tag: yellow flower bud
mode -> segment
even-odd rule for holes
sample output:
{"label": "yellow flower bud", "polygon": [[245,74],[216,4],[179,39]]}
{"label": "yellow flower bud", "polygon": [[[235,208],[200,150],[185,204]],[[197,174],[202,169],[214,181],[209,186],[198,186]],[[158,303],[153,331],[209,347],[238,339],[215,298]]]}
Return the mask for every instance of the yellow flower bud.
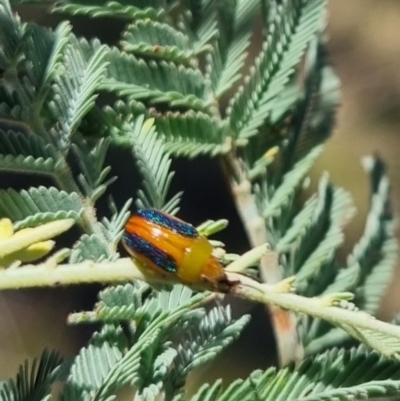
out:
{"label": "yellow flower bud", "polygon": [[46,223],[33,228],[24,228],[14,233],[12,224],[9,219],[2,219],[0,222],[0,267],[6,267],[17,261],[24,262],[31,262],[40,259],[51,251],[55,247],[55,242],[48,239],[67,231],[75,222],[71,219],[67,219]]}
{"label": "yellow flower bud", "polygon": [[32,262],[37,260],[41,258],[47,254],[53,249],[55,245],[55,241],[50,240],[44,241],[33,244],[25,248],[13,253],[6,256],[0,259],[0,266],[6,267],[12,264],[13,262],[18,261],[25,263]]}
{"label": "yellow flower bud", "polygon": [[9,238],[13,235],[14,231],[13,229],[13,225],[10,219],[6,218],[2,219],[0,219],[0,240]]}

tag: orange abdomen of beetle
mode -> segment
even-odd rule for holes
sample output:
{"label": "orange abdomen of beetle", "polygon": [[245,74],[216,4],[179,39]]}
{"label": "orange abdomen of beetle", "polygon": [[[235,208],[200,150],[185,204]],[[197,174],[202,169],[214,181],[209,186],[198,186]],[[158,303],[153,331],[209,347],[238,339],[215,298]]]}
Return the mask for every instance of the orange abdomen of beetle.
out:
{"label": "orange abdomen of beetle", "polygon": [[150,269],[152,273],[165,276],[174,275],[184,284],[194,284],[207,281],[217,287],[218,283],[225,280],[225,273],[222,265],[212,254],[213,248],[206,237],[199,234],[193,226],[174,217],[153,209],[143,209],[129,219],[125,227],[122,243],[130,254],[145,265],[145,269]]}

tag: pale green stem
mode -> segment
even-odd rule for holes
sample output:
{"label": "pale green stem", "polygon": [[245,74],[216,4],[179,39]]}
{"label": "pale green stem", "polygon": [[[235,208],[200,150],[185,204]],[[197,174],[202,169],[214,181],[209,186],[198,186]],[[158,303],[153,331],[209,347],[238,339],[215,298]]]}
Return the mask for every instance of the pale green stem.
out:
{"label": "pale green stem", "polygon": [[[344,329],[351,335],[385,355],[393,357],[400,354],[400,327],[380,321],[364,312],[347,309],[336,306],[340,301],[345,301],[349,299],[349,293],[337,294],[331,294],[317,298],[307,298],[290,292],[292,283],[291,279],[283,280],[275,285],[261,284],[246,276],[228,271],[227,276],[230,282],[234,283],[230,292],[231,294],[241,298],[279,307],[288,310],[309,315],[313,317],[323,319]],[[40,265],[30,265],[18,268],[11,268],[0,271],[0,289],[14,289],[18,288],[62,286],[87,283],[118,283],[137,280],[142,280],[152,283],[171,283],[171,276],[166,277],[144,274],[131,258],[123,258],[113,262],[98,263],[90,261],[86,261],[76,264],[67,264],[57,265],[55,259],[51,258],[46,262]],[[198,286],[203,287],[199,282]]]}
{"label": "pale green stem", "polygon": [[88,283],[114,283],[138,280],[149,281],[141,272],[130,258],[123,258],[113,262],[97,263],[88,260],[81,263],[73,264],[63,264],[54,266],[51,260],[39,265],[30,265],[12,269],[6,269],[0,272],[0,289],[10,289],[40,287],[46,287],[74,285]]}
{"label": "pale green stem", "polygon": [[309,298],[290,293],[290,280],[284,280],[276,285],[261,284],[247,277],[241,276],[234,273],[228,273],[229,280],[239,282],[232,290],[231,294],[245,299],[276,306],[283,309],[298,313],[304,314],[327,321],[343,329],[349,334],[386,356],[400,358],[400,326],[381,321],[363,311],[347,309],[335,305],[341,300],[349,299],[350,294],[346,293],[340,294],[329,294],[325,296]]}
{"label": "pale green stem", "polygon": [[[231,169],[236,171],[237,181],[232,180],[231,185],[237,210],[242,221],[250,243],[252,247],[260,246],[268,241],[268,236],[266,224],[257,207],[252,191],[251,184],[243,175],[240,169],[239,162],[232,157],[230,160]],[[297,321],[295,317],[292,313],[275,308],[269,308],[270,313],[278,350],[278,357],[280,366],[284,366],[296,359],[302,359],[304,352],[302,345],[298,339],[297,328]],[[282,278],[282,271],[279,265],[279,258],[277,253],[271,252],[262,257],[260,261],[260,271],[262,279],[267,283],[272,284],[279,282]]]}

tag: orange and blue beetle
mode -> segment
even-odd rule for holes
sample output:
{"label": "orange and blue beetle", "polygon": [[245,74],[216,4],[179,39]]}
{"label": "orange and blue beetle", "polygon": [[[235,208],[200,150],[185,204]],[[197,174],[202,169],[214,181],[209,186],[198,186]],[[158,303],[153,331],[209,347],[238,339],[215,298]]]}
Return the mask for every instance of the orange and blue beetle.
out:
{"label": "orange and blue beetle", "polygon": [[230,284],[226,276],[223,266],[212,253],[213,247],[205,236],[200,234],[192,225],[177,218],[154,209],[142,209],[129,218],[125,226],[122,242],[126,250],[136,259],[141,262],[147,273],[151,272],[166,278],[171,277],[176,281],[189,285],[205,285],[217,291],[224,292],[229,292]]}

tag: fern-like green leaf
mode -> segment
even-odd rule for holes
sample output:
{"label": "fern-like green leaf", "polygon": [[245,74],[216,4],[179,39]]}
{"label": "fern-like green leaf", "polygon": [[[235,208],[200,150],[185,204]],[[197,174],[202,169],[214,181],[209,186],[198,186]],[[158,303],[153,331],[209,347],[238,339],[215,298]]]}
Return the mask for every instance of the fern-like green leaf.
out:
{"label": "fern-like green leaf", "polygon": [[32,188],[18,192],[12,189],[4,190],[0,190],[0,216],[9,218],[13,222],[16,229],[39,224],[50,221],[68,218],[72,218],[78,222],[81,222],[81,214],[83,210],[82,202],[78,194],[74,193],[69,194],[52,187],[50,188],[41,187],[37,188]]}
{"label": "fern-like green leaf", "polygon": [[53,175],[55,168],[55,161],[52,159],[45,159],[41,158],[35,159],[29,156],[25,157],[21,156],[16,156],[9,155],[5,156],[0,154],[0,170],[12,172],[16,173],[29,174],[36,174]]}
{"label": "fern-like green leaf", "polygon": [[179,345],[177,349],[177,355],[174,361],[174,367],[172,373],[172,378],[166,384],[167,394],[171,394],[180,389],[183,385],[187,376],[191,371],[215,358],[226,346],[239,336],[244,327],[249,322],[249,316],[243,316],[239,319],[235,321],[231,316],[231,312],[229,307],[222,309],[217,307],[212,310],[200,320],[198,324],[187,331],[183,340]]}
{"label": "fern-like green leaf", "polygon": [[16,61],[16,56],[17,46],[23,35],[24,28],[17,17],[12,12],[9,2],[6,0],[0,0],[0,40],[2,44],[2,50],[0,54],[0,67],[3,71],[7,70],[12,63]]}
{"label": "fern-like green leaf", "polygon": [[69,316],[69,323],[78,324],[92,322],[99,322],[112,323],[124,321],[140,321],[143,316],[142,311],[144,293],[148,292],[150,287],[147,284],[139,282],[135,282],[134,284],[118,285],[120,286],[106,288],[106,289],[99,293],[99,301],[96,305],[94,311],[88,312],[83,312],[75,313]]}
{"label": "fern-like green leaf", "polygon": [[392,276],[397,257],[397,242],[395,239],[395,224],[392,211],[392,207],[390,203],[390,187],[383,163],[377,158],[365,158],[363,163],[366,171],[370,175],[372,191],[370,202],[370,211],[367,218],[363,235],[355,246],[351,254],[348,259],[348,264],[359,263],[362,268],[361,272],[360,281],[356,294],[356,305],[370,313],[376,313],[379,307],[381,298],[389,283]]}
{"label": "fern-like green leaf", "polygon": [[82,401],[96,398],[99,391],[102,387],[104,380],[107,375],[123,356],[121,350],[117,347],[104,342],[99,346],[91,344],[87,347],[82,349],[79,354],[75,359],[64,387],[61,399],[67,401],[72,399]]}
{"label": "fern-like green leaf", "polygon": [[296,164],[291,171],[288,172],[283,178],[281,185],[277,187],[270,199],[261,196],[261,199],[267,199],[263,208],[263,214],[264,218],[268,218],[272,216],[276,216],[280,214],[282,206],[290,201],[293,196],[302,183],[312,166],[323,150],[321,146],[317,146],[305,157]]}
{"label": "fern-like green leaf", "polygon": [[105,243],[104,238],[100,237],[95,234],[90,235],[84,234],[77,242],[73,247],[69,259],[69,263],[77,263],[81,262],[85,260],[92,260],[96,262],[100,262],[106,260],[111,260],[115,259],[117,255],[110,249],[107,243]]}
{"label": "fern-like green leaf", "polygon": [[73,150],[77,157],[80,168],[82,172],[78,177],[80,183],[84,192],[94,204],[102,194],[103,195],[109,185],[115,181],[117,177],[111,177],[106,180],[107,176],[111,170],[111,166],[103,167],[105,159],[111,140],[109,138],[100,140],[93,146],[91,146],[82,138],[78,136],[74,138]]}
{"label": "fern-like green leaf", "polygon": [[176,356],[176,350],[172,348],[170,343],[154,343],[147,347],[143,348],[141,358],[141,364],[139,371],[140,380],[135,384],[138,392],[137,396],[143,399],[155,399],[159,397],[165,382],[170,377],[170,370],[173,364],[173,361]]}
{"label": "fern-like green leaf", "polygon": [[123,4],[123,2],[113,1],[104,1],[104,3],[99,2],[94,5],[70,2],[57,3],[54,7],[54,12],[64,13],[72,15],[83,15],[95,18],[109,17],[127,19],[159,19],[165,14],[164,10],[153,8],[149,3],[148,7],[143,8],[128,4]]}
{"label": "fern-like green leaf", "polygon": [[276,245],[276,251],[282,253],[290,251],[297,242],[298,238],[300,238],[304,236],[311,225],[316,213],[318,206],[318,200],[316,196],[312,196],[303,206],[299,212],[293,219],[292,223],[285,233],[278,241]]}
{"label": "fern-like green leaf", "polygon": [[37,159],[41,158],[44,159],[57,159],[57,152],[56,148],[46,142],[40,137],[33,135],[26,135],[20,132],[16,132],[11,130],[7,131],[0,130],[0,154],[4,156],[16,156],[31,157]]}
{"label": "fern-like green leaf", "polygon": [[93,107],[97,94],[95,93],[98,89],[106,70],[106,64],[104,59],[105,51],[103,47],[99,47],[87,61],[86,56],[79,43],[71,37],[71,42],[64,53],[63,64],[63,73],[58,75],[53,86],[53,99],[50,103],[51,112],[57,119],[59,128],[53,130],[54,135],[59,135],[62,146],[68,147],[70,139],[78,127],[84,115]]}
{"label": "fern-like green leaf", "polygon": [[152,120],[144,120],[144,116],[139,116],[135,122],[130,137],[133,148],[134,154],[137,160],[138,167],[144,178],[143,182],[144,190],[139,190],[137,203],[139,208],[152,207],[162,210],[168,204],[167,199],[168,190],[174,173],[170,171],[171,160],[164,147],[163,141],[157,138]]}
{"label": "fern-like green leaf", "polygon": [[181,305],[186,303],[190,301],[193,295],[193,291],[190,289],[182,285],[175,285],[173,291],[162,291],[157,294],[157,298],[160,306],[162,310],[166,312],[176,310],[174,309],[179,309]]}
{"label": "fern-like green leaf", "polygon": [[230,144],[228,138],[227,125],[203,113],[190,111],[186,113],[170,113],[163,115],[156,113],[149,113],[155,116],[155,124],[159,133],[164,136],[166,143],[166,149],[170,152],[176,155],[180,155],[192,158],[202,154],[207,154],[213,156],[227,153],[230,149]]}
{"label": "fern-like green leaf", "polygon": [[54,32],[32,24],[22,25],[19,20],[2,14],[8,21],[3,25],[7,30],[2,33],[12,38],[8,47],[3,54],[5,58],[3,62],[3,73],[7,77],[7,85],[0,84],[0,115],[4,118],[1,124],[6,130],[15,127],[24,132],[31,131],[44,138],[50,143],[56,144],[54,138],[49,134],[45,125],[40,117],[49,94],[50,86],[60,65],[60,60],[68,39],[70,29],[67,23],[60,24]]}
{"label": "fern-like green leaf", "polygon": [[35,174],[46,175],[52,178],[55,183],[61,188],[71,192],[80,189],[75,185],[71,170],[65,160],[53,145],[44,141],[41,137],[31,134],[24,134],[20,132],[9,131],[5,132],[0,129],[0,170],[10,171],[23,174]]}
{"label": "fern-like green leaf", "polygon": [[[138,327],[136,335],[137,340],[118,363],[113,366],[105,378],[97,396],[99,400],[107,399],[112,394],[114,394],[116,389],[126,384],[146,386],[144,385],[150,381],[143,381],[143,368],[146,364],[146,358],[153,356],[160,356],[165,350],[163,348],[159,354],[159,344],[163,343],[164,336],[170,333],[170,327],[178,324],[180,319],[192,308],[196,306],[200,301],[204,299],[204,294],[199,294],[191,297],[191,291],[182,290],[182,286],[175,286],[173,290],[168,292],[167,296],[176,299],[181,299],[184,301],[176,305],[175,302],[163,302],[158,305],[171,305],[171,309],[157,314],[148,314],[147,324],[140,330]],[[145,302],[149,305],[154,305],[152,298]],[[145,303],[142,311],[146,309]]]}
{"label": "fern-like green leaf", "polygon": [[39,359],[34,359],[31,365],[26,361],[24,365],[21,365],[15,381],[13,380],[5,381],[0,384],[0,399],[3,401],[27,401],[25,400],[40,401],[46,399],[50,396],[51,388],[52,384],[59,378],[60,368],[63,361],[58,353],[45,350]]}
{"label": "fern-like green leaf", "polygon": [[288,135],[290,139],[289,145],[284,150],[284,157],[285,169],[288,170],[300,159],[306,155],[312,148],[318,145],[331,135],[335,121],[336,112],[339,102],[339,82],[331,67],[326,64],[326,49],[322,43],[317,43],[311,46],[308,59],[311,59],[314,53],[314,60],[309,60],[310,68],[306,81],[304,91],[302,98],[296,105],[293,115],[293,123]]}
{"label": "fern-like green leaf", "polygon": [[209,75],[213,88],[214,96],[218,99],[230,89],[241,76],[240,72],[243,67],[246,57],[246,51],[249,46],[253,28],[254,17],[259,7],[259,2],[255,0],[239,0],[234,2],[222,1],[216,5],[219,22],[219,37],[214,43],[213,50],[208,59],[207,71]]}
{"label": "fern-like green leaf", "polygon": [[215,10],[215,2],[206,0],[188,0],[188,13],[184,13],[182,17],[186,20],[187,32],[194,38],[193,49],[199,49],[203,48],[208,44],[216,37],[218,36],[217,22],[217,18]]}
{"label": "fern-like green leaf", "polygon": [[[397,243],[394,237],[394,227],[393,218],[389,201],[390,189],[383,165],[379,159],[369,158],[365,162],[365,169],[370,173],[372,188],[371,205],[363,235],[355,246],[351,254],[348,258],[347,267],[340,269],[334,274],[336,268],[328,267],[330,271],[325,274],[330,280],[319,280],[324,284],[322,293],[327,294],[334,292],[350,291],[356,294],[355,303],[359,308],[371,313],[376,313],[380,305],[380,301],[389,283],[396,263],[397,253]],[[315,353],[326,347],[342,343],[349,339],[348,335],[339,329],[333,328],[318,320],[311,321],[307,319],[302,319],[306,349],[307,353]],[[355,337],[362,338],[371,334],[359,334],[355,333]],[[322,288],[315,283],[316,287]]]}
{"label": "fern-like green leaf", "polygon": [[70,33],[71,27],[67,22],[62,22],[54,32],[34,25],[30,24],[25,36],[24,47],[24,54],[26,58],[23,64],[27,72],[27,76],[31,83],[32,89],[24,83],[27,90],[31,89],[33,93],[28,93],[29,97],[34,101],[33,108],[40,112],[47,95],[50,89],[50,85],[56,76],[61,63],[62,55],[66,47]]}
{"label": "fern-like green leaf", "polygon": [[94,333],[90,341],[90,344],[96,347],[101,347],[105,343],[117,348],[124,354],[128,350],[129,346],[129,342],[127,337],[121,325],[117,324],[104,324],[100,331]]}
{"label": "fern-like green leaf", "polygon": [[139,308],[142,304],[142,298],[145,292],[149,290],[149,287],[146,283],[136,282],[132,284],[121,285],[114,287],[110,287],[100,292],[99,297],[100,301],[109,307],[120,306],[125,306],[132,305],[136,308]]}
{"label": "fern-like green leaf", "polygon": [[299,240],[298,249],[303,251],[311,248],[306,242],[307,240],[311,241],[313,250],[304,260],[296,274],[296,283],[300,288],[308,280],[319,275],[323,265],[333,260],[336,254],[336,250],[341,246],[344,240],[344,235],[341,229],[347,221],[352,217],[354,210],[351,197],[346,191],[339,189],[331,190],[328,186],[327,191],[332,191],[332,200],[325,202],[324,206],[328,206],[327,210],[321,209],[321,213],[317,213],[315,220],[307,232],[307,237],[306,241]]}
{"label": "fern-like green leaf", "polygon": [[143,355],[155,348],[158,340],[159,331],[156,331],[143,340],[143,338],[127,351],[122,358],[108,370],[97,393],[97,400],[108,400],[119,389],[127,385],[138,388],[141,377],[141,364]]}
{"label": "fern-like green leaf", "polygon": [[118,245],[123,234],[125,224],[127,220],[130,215],[129,209],[133,199],[129,199],[121,209],[119,212],[111,199],[109,205],[110,210],[112,214],[111,220],[105,217],[101,220],[101,226],[103,230],[103,234],[113,248],[116,249]]}
{"label": "fern-like green leaf", "polygon": [[255,399],[266,401],[284,400],[299,401],[313,401],[334,400],[343,401],[350,400],[383,399],[397,398],[400,393],[400,386],[399,363],[379,357],[377,353],[369,353],[362,348],[350,351],[334,350],[310,359],[305,360],[296,370],[292,367],[279,370],[272,368],[264,372],[258,371],[252,373],[247,380],[237,380],[224,391],[219,381],[212,386],[204,385],[190,401],[220,401],[224,400],[235,401],[251,400]]}
{"label": "fern-like green leaf", "polygon": [[164,61],[157,62],[153,60],[147,62],[134,56],[122,53],[116,49],[112,49],[107,52],[106,60],[109,62],[108,76],[101,85],[102,89],[114,92],[120,96],[126,96],[141,100],[146,100],[153,104],[166,103],[174,107],[192,108],[198,110],[207,110],[209,105],[206,99],[206,84],[204,78],[199,70],[190,68]]}
{"label": "fern-like green leaf", "polygon": [[156,59],[161,59],[177,63],[190,64],[191,60],[196,54],[191,45],[189,37],[171,27],[170,25],[149,20],[139,20],[128,26],[123,35],[123,39],[121,42],[121,47],[126,52],[141,56],[145,56]]}
{"label": "fern-like green leaf", "polygon": [[189,111],[185,112],[170,112],[163,114],[154,109],[146,110],[142,105],[132,101],[128,103],[118,101],[113,108],[107,107],[103,116],[104,132],[107,135],[112,135],[115,142],[126,145],[129,141],[130,136],[132,120],[134,116],[144,115],[149,118],[154,118],[157,133],[165,143],[165,150],[174,155],[192,158],[201,155],[206,155],[215,156],[219,154],[226,154],[231,148],[231,142],[229,136],[229,128],[226,123],[208,115],[202,112]]}
{"label": "fern-like green leaf", "polygon": [[231,127],[238,137],[247,138],[256,134],[258,129],[270,115],[274,101],[285,85],[308,45],[315,35],[321,28],[321,22],[325,7],[325,0],[314,0],[308,1],[296,0],[281,6],[269,30],[267,41],[250,75],[231,103],[228,111]]}
{"label": "fern-like green leaf", "polygon": [[286,116],[291,113],[292,109],[301,97],[302,91],[298,84],[295,80],[294,76],[293,79],[290,79],[274,102],[274,106],[271,112],[269,119],[269,125],[272,127],[283,121]]}
{"label": "fern-like green leaf", "polygon": [[70,315],[69,314],[68,321],[69,324],[77,325],[91,323],[96,323],[100,322],[104,324],[118,324],[127,321],[131,322],[135,320],[137,316],[136,309],[134,305],[124,306],[108,307],[103,304],[99,304],[94,311],[77,312]]}

